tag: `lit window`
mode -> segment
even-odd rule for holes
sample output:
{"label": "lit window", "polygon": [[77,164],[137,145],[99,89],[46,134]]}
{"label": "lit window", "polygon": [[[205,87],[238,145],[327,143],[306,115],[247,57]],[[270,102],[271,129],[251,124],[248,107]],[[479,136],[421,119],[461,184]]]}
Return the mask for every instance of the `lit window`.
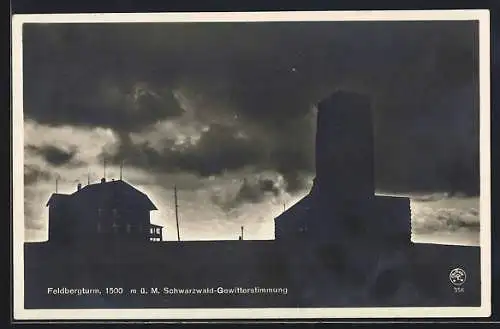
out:
{"label": "lit window", "polygon": [[157,228],[156,231],[157,234],[160,234],[160,228]]}
{"label": "lit window", "polygon": [[154,234],[154,229],[152,228],[150,228],[150,233],[153,234]]}

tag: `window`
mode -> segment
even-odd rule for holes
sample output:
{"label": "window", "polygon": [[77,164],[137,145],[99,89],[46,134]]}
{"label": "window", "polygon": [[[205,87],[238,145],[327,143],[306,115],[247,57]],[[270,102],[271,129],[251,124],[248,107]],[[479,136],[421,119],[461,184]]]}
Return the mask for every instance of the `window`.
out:
{"label": "window", "polygon": [[112,226],[115,233],[118,232],[119,225],[115,222],[113,222]]}
{"label": "window", "polygon": [[99,208],[98,209],[98,216],[101,217],[102,217],[103,213],[103,209]]}
{"label": "window", "polygon": [[115,208],[113,210],[112,208],[113,217],[115,217],[115,218],[119,216],[118,210]]}
{"label": "window", "polygon": [[100,233],[102,232],[101,224],[99,221],[97,224],[97,232]]}
{"label": "window", "polygon": [[150,233],[153,234],[154,234],[154,228],[150,228]]}
{"label": "window", "polygon": [[156,228],[156,233],[159,234],[161,233],[161,229],[160,228]]}
{"label": "window", "polygon": [[126,226],[126,232],[129,233],[131,232],[131,226],[132,225],[128,224]]}

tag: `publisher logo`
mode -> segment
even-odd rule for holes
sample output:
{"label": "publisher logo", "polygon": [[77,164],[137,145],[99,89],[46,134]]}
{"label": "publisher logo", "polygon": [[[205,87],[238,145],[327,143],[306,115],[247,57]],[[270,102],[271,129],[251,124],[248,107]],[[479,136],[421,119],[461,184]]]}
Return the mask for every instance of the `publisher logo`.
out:
{"label": "publisher logo", "polygon": [[463,285],[465,283],[466,279],[466,273],[463,269],[459,268],[454,268],[456,269],[451,270],[449,276],[450,281],[454,286],[459,287]]}

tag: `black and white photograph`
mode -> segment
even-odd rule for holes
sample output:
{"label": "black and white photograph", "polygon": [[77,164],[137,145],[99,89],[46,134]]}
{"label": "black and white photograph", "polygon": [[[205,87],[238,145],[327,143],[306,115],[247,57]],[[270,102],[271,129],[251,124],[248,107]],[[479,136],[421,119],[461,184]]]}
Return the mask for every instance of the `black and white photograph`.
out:
{"label": "black and white photograph", "polygon": [[490,316],[490,310],[489,18],[487,10],[438,11],[203,13],[14,15],[13,20],[13,188],[14,314],[16,319],[242,319]]}

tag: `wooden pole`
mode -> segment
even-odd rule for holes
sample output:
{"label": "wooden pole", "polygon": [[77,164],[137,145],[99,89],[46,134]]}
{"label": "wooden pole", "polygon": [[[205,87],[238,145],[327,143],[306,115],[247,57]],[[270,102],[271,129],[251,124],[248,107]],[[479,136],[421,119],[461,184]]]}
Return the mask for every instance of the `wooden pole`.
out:
{"label": "wooden pole", "polygon": [[176,223],[177,229],[177,233],[178,241],[180,241],[179,221],[178,210],[178,206],[177,189],[175,185],[174,188],[174,195],[175,211]]}

